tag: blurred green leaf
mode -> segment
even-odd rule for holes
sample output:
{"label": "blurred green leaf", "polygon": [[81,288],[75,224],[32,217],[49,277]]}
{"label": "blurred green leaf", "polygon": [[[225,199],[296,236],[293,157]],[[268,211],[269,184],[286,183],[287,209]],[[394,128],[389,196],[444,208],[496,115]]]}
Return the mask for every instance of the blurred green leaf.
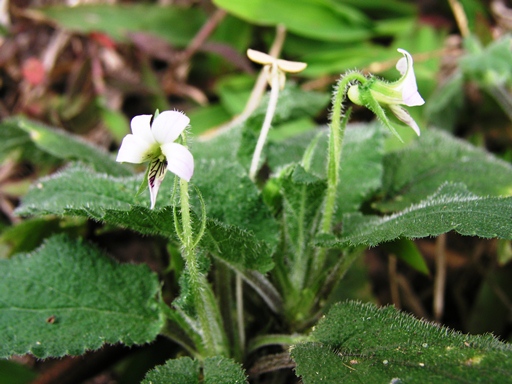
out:
{"label": "blurred green leaf", "polygon": [[81,5],[72,7],[58,5],[38,9],[43,15],[53,20],[63,27],[75,31],[83,33],[98,32],[103,32],[120,41],[127,41],[127,33],[136,31],[152,33],[165,39],[175,46],[180,47],[186,46],[205,21],[207,16],[198,8],[188,8],[173,6],[162,7],[150,4],[97,4],[93,5]]}
{"label": "blurred green leaf", "polygon": [[9,156],[15,156],[15,158],[29,161],[39,165],[55,165],[58,161],[52,156],[36,147],[28,133],[19,128],[19,121],[16,119],[5,119],[0,124],[0,161],[4,161]]}
{"label": "blurred green leaf", "polygon": [[97,349],[106,343],[142,344],[154,340],[164,323],[159,307],[161,303],[159,296],[160,285],[156,276],[146,265],[118,264],[102,254],[95,248],[80,241],[72,240],[64,236],[56,236],[49,239],[45,244],[32,254],[20,254],[8,260],[0,260],[0,328],[3,340],[0,346],[0,357],[30,353],[39,358],[83,354],[86,350]]}
{"label": "blurred green leaf", "polygon": [[464,183],[469,191],[481,196],[512,196],[512,165],[495,157],[483,150],[475,147],[444,132],[431,129],[423,132],[421,136],[410,145],[400,150],[394,151],[384,157],[383,197],[381,201],[374,203],[374,207],[384,212],[400,210],[420,201],[433,193],[445,182],[457,182]]}
{"label": "blurred green leaf", "polygon": [[428,382],[435,384],[470,382],[508,382],[512,366],[512,346],[499,341],[490,335],[480,336],[464,335],[440,326],[416,319],[391,307],[378,308],[371,304],[348,302],[334,306],[315,328],[311,336],[311,341],[295,345],[290,352],[297,365],[295,370],[305,384],[328,383],[418,383]]}
{"label": "blurred green leaf", "polygon": [[101,117],[106,127],[113,137],[116,143],[120,144],[122,140],[126,134],[130,133],[130,124],[128,120],[124,114],[119,111],[114,110],[109,108],[106,104],[104,100],[99,98],[95,101],[98,106]]}
{"label": "blurred green leaf", "polygon": [[191,129],[194,136],[199,135],[224,123],[228,122],[232,117],[230,113],[220,104],[219,104],[196,108],[195,109],[188,111],[187,115],[190,119],[192,123]]}
{"label": "blurred green leaf", "polygon": [[511,51],[512,38],[509,34],[504,36],[494,41],[484,48],[480,47],[477,41],[472,42],[474,46],[479,48],[469,51],[460,61],[460,67],[463,73],[470,79],[477,82],[484,87],[488,87],[512,84],[512,49]]}
{"label": "blurred green leaf", "polygon": [[[485,275],[483,280],[479,286],[472,303],[472,307],[463,320],[465,329],[469,332],[476,334],[488,333],[497,334],[506,334],[509,323],[509,304],[502,298],[509,297],[512,293],[512,279],[510,278],[512,269],[512,265],[502,268],[490,267]],[[492,316],[484,315],[482,314],[492,314]]]}
{"label": "blurred green leaf", "polygon": [[388,0],[384,2],[379,2],[372,0],[344,0],[344,3],[353,6],[371,16],[377,18],[389,18],[395,16],[413,16],[417,11],[417,5],[406,0]]}
{"label": "blurred green leaf", "polygon": [[22,118],[15,118],[6,122],[11,127],[15,126],[20,130],[25,131],[33,142],[40,150],[44,151],[57,158],[65,160],[78,160],[90,165],[100,172],[105,172],[114,176],[129,175],[133,173],[127,167],[115,161],[110,154],[86,142],[77,136],[73,136],[63,131],[59,131],[39,123]]}
{"label": "blurred green leaf", "polygon": [[433,95],[429,99],[425,106],[425,114],[430,125],[446,130],[453,131],[461,116],[462,108],[464,104],[464,78],[460,72],[456,72],[434,91]]}
{"label": "blurred green leaf", "polygon": [[382,246],[387,252],[391,253],[401,260],[408,264],[413,268],[418,271],[426,275],[431,274],[425,260],[413,241],[404,238],[400,238],[390,242],[382,244]]}
{"label": "blurred green leaf", "polygon": [[463,184],[443,184],[436,193],[415,205],[411,205],[403,211],[385,217],[366,216],[356,213],[346,216],[343,223],[343,237],[330,246],[339,246],[344,244],[357,245],[363,244],[371,246],[402,237],[415,238],[434,236],[454,230],[463,235],[493,238],[512,239],[512,227],[509,222],[512,214],[512,197],[505,198],[493,197],[480,197],[469,192]]}
{"label": "blurred green leaf", "polygon": [[0,360],[0,384],[29,384],[33,382],[36,378],[37,374],[27,367],[18,363],[4,360]]}
{"label": "blurred green leaf", "polygon": [[233,116],[240,114],[243,111],[250,96],[256,79],[252,76],[244,75],[233,75],[221,78],[217,83],[215,88],[219,96],[221,105]]}
{"label": "blurred green leaf", "polygon": [[333,0],[275,0],[270,2],[263,0],[214,0],[215,5],[249,22],[259,25],[272,26],[282,24],[289,30],[299,35],[321,40],[342,42],[362,40],[371,36],[369,20],[363,14],[354,8]]}
{"label": "blurred green leaf", "polygon": [[78,235],[83,224],[83,221],[71,220],[64,221],[56,218],[33,218],[22,221],[14,226],[9,227],[0,234],[0,243],[9,245],[9,250],[6,256],[9,256],[15,253],[31,251],[40,245],[44,239],[53,234],[66,232],[71,235]]}

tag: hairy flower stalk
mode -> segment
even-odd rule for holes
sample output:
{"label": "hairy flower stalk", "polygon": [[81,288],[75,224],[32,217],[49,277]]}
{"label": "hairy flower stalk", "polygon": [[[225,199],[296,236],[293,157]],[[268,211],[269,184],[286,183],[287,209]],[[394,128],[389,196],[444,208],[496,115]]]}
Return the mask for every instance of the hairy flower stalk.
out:
{"label": "hairy flower stalk", "polygon": [[249,174],[251,180],[255,181],[260,161],[261,156],[276,108],[279,95],[279,90],[284,88],[286,78],[285,73],[297,73],[305,69],[307,65],[306,63],[294,62],[275,58],[265,53],[249,49],[247,52],[248,57],[255,62],[264,65],[264,70],[267,75],[267,80],[271,88],[269,103],[258,141],[251,162]]}
{"label": "hairy flower stalk", "polygon": [[[420,131],[418,125],[401,105],[412,106],[422,105],[424,101],[418,92],[413,66],[413,60],[410,54],[401,48],[397,50],[405,56],[398,61],[396,67],[403,76],[391,84],[373,77],[368,78],[357,72],[348,73],[339,80],[334,93],[330,127],[328,162],[327,167],[327,189],[324,207],[320,228],[323,233],[330,233],[332,226],[332,220],[336,206],[337,188],[339,181],[340,160],[345,129],[349,116],[343,116],[343,104],[347,97],[356,104],[365,106],[375,113],[381,122],[395,135],[402,141],[394,127],[387,117],[382,107],[389,108],[398,119],[409,126],[419,135]],[[315,271],[320,271],[325,263],[326,251],[322,249],[318,253],[313,265]]]}
{"label": "hairy flower stalk", "polygon": [[[227,356],[227,343],[220,316],[220,312],[205,275],[200,270],[197,257],[196,246],[204,232],[204,227],[195,238],[194,236],[190,212],[189,193],[189,186],[186,180],[180,179],[180,188],[181,222],[181,230],[177,227],[180,239],[182,243],[184,257],[189,279],[189,284],[201,330],[204,352],[206,356],[222,355]],[[203,215],[203,221],[206,219]]]}

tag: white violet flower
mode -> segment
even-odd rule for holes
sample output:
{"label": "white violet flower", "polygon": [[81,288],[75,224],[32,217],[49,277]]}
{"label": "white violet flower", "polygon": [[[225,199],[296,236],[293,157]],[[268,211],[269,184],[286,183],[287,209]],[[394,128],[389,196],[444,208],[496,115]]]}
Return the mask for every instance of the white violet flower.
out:
{"label": "white violet flower", "polygon": [[154,208],[159,188],[165,176],[167,170],[188,182],[194,173],[194,160],[190,151],[183,145],[173,142],[178,138],[188,125],[190,120],[185,114],[177,111],[164,111],[157,116],[151,124],[152,115],[143,115],[135,116],[131,121],[131,133],[124,137],[116,159],[119,162],[138,163],[150,162],[147,174],[152,209]]}
{"label": "white violet flower", "polygon": [[[425,103],[418,91],[413,65],[413,60],[411,55],[406,51],[402,49],[397,50],[404,55],[396,65],[397,70],[403,75],[398,81],[390,83],[371,77],[366,85],[357,84],[350,87],[347,94],[351,101],[359,105],[364,105],[373,110],[372,106],[368,98],[368,96],[380,104],[389,108],[397,118],[412,128],[419,137],[420,133],[419,127],[406,110],[400,105],[411,106],[419,106]],[[383,121],[387,125],[387,121]]]}

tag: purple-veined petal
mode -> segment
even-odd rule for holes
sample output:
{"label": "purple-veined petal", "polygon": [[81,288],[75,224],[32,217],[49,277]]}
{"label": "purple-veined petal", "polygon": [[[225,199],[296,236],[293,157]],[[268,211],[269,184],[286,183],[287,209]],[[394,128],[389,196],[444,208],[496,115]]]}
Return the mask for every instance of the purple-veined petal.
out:
{"label": "purple-veined petal", "polygon": [[161,145],[175,141],[188,125],[191,120],[186,115],[178,111],[165,111],[160,113],[154,121],[151,127],[152,133],[157,142]]}
{"label": "purple-veined petal", "polygon": [[424,101],[420,95],[418,91],[417,86],[415,75],[413,67],[413,60],[411,55],[406,51],[402,49],[397,50],[404,55],[397,63],[396,67],[402,75],[403,77],[400,82],[401,83],[403,104],[407,106],[414,106],[423,105]]}
{"label": "purple-veined petal", "polygon": [[132,134],[128,134],[128,135],[124,137],[116,159],[117,162],[125,162],[138,164],[147,161],[151,158],[151,154],[152,144],[147,142]]}
{"label": "purple-veined petal", "polygon": [[420,135],[420,130],[418,126],[414,120],[405,109],[397,105],[389,105],[389,108],[398,119],[412,128],[419,137]]}
{"label": "purple-veined petal", "polygon": [[182,145],[175,143],[167,143],[162,146],[161,149],[166,158],[168,170],[184,180],[189,181],[193,174],[194,170],[194,161],[193,157],[191,153],[187,148]]}
{"label": "purple-veined petal", "polygon": [[151,122],[152,115],[139,115],[134,117],[131,121],[131,128],[132,132],[136,137],[149,143],[155,143],[155,140],[151,131],[150,120]]}
{"label": "purple-veined petal", "polygon": [[148,183],[150,194],[151,205],[151,209],[153,209],[155,205],[158,192],[161,184],[164,179],[167,170],[166,167],[166,161],[162,161],[159,159],[155,159],[149,164],[148,179]]}

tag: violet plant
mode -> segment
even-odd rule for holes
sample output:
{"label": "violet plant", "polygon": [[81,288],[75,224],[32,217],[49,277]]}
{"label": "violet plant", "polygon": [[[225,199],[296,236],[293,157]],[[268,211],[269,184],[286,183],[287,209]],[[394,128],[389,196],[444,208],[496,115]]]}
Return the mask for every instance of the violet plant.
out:
{"label": "violet plant", "polygon": [[[40,150],[75,162],[58,172],[35,183],[16,211],[19,216],[72,218],[83,217],[117,228],[125,228],[151,237],[167,249],[167,267],[158,275],[146,266],[113,262],[99,247],[63,232],[49,238],[37,250],[0,261],[0,303],[1,357],[30,353],[40,358],[76,355],[110,344],[138,345],[153,342],[159,334],[173,341],[180,350],[163,365],[150,370],[142,383],[246,383],[249,358],[262,356],[279,367],[281,357],[276,350],[290,356],[295,372],[304,383],[331,382],[419,382],[434,376],[433,382],[452,382],[491,378],[497,382],[509,380],[512,347],[489,336],[466,336],[413,318],[390,307],[378,310],[374,305],[351,302],[333,304],[337,286],[366,247],[455,231],[459,234],[512,240],[512,199],[498,193],[511,187],[512,166],[434,129],[421,129],[403,106],[418,106],[424,103],[418,91],[411,54],[401,48],[397,67],[402,76],[392,83],[354,71],[344,74],[335,85],[328,128],[305,133],[278,145],[265,142],[271,123],[308,112],[320,99],[285,82],[283,72],[297,72],[306,66],[250,51],[249,56],[268,68],[271,94],[245,122],[204,142],[189,140],[186,128],[194,123],[184,113],[173,111],[135,117],[114,162],[108,155],[74,137],[26,119],[14,119],[2,125],[27,136]],[[385,126],[399,140],[398,125],[408,125],[422,139],[384,159]],[[464,174],[443,173],[439,179],[422,171],[429,163],[447,167],[470,158],[479,164]],[[349,100],[372,111],[382,124],[349,125],[350,108],[344,111]],[[121,163],[150,163],[144,177]],[[268,178],[257,179],[257,173],[263,162],[270,170]],[[397,188],[394,198],[377,200],[376,191],[392,193]],[[241,295],[234,294],[237,277],[247,286]],[[383,175],[384,162],[392,162],[395,173]],[[409,164],[424,177],[416,183]],[[492,185],[481,186],[480,180],[494,176]],[[140,192],[141,186],[149,185],[149,198]],[[392,121],[385,110],[390,110],[399,122]],[[373,211],[363,208],[364,202],[371,202]],[[419,268],[421,260],[407,261]],[[252,133],[262,129],[260,140]],[[167,169],[175,176],[164,179]]]}

